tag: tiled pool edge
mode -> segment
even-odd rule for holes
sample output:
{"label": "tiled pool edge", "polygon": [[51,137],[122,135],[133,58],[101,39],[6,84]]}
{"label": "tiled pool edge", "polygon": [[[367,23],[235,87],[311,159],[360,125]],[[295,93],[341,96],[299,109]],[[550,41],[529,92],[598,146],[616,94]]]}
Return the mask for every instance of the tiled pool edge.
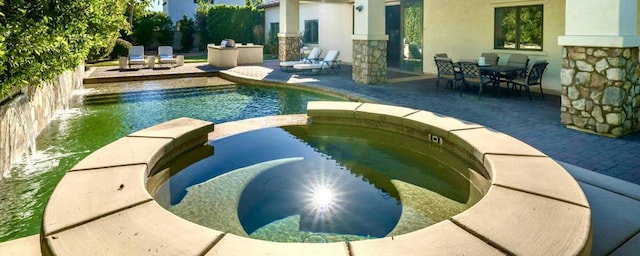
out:
{"label": "tiled pool edge", "polygon": [[346,118],[364,120],[364,124],[403,126],[456,143],[485,166],[491,177],[492,185],[485,197],[470,209],[448,220],[421,230],[400,236],[349,243],[313,244],[282,244],[244,238],[199,226],[172,215],[155,203],[145,189],[147,174],[157,168],[165,153],[172,152],[176,155],[206,142],[207,129],[214,129],[211,123],[190,119],[178,119],[139,131],[102,148],[84,159],[65,176],[52,195],[44,214],[41,237],[43,255],[125,254],[130,255],[161,254],[204,255],[264,255],[269,252],[284,255],[316,254],[321,255],[373,255],[408,254],[420,252],[454,252],[478,255],[510,253],[517,254],[561,254],[588,255],[591,247],[591,219],[587,201],[576,182],[564,169],[542,153],[513,138],[478,125],[424,111],[385,105],[351,102],[313,102],[308,105],[308,115],[298,115],[258,118],[216,125],[216,131],[208,134],[210,140],[260,128],[319,122],[340,122]]}

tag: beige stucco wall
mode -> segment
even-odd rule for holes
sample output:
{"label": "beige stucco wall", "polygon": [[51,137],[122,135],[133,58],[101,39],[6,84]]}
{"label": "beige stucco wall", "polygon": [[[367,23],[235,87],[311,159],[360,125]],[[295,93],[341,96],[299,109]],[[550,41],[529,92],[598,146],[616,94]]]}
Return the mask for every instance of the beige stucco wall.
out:
{"label": "beige stucco wall", "polygon": [[280,10],[279,6],[275,6],[273,7],[265,8],[265,38],[268,38],[269,33],[270,29],[270,24],[273,23],[279,23],[279,10]]}
{"label": "beige stucco wall", "polygon": [[[564,35],[565,5],[565,0],[524,0],[520,1],[506,0],[492,0],[488,1],[466,0],[451,1],[447,0],[424,0],[424,7],[424,72],[436,74],[436,69],[432,57],[436,53],[446,52],[454,61],[461,59],[475,59],[483,52],[494,52],[499,54],[504,61],[510,53],[520,53],[529,55],[532,60],[545,59],[549,64],[543,78],[543,85],[546,93],[560,94],[561,89],[560,80],[561,58],[562,47],[557,44],[558,36]],[[508,6],[532,5],[544,4],[544,12],[543,51],[521,51],[493,50],[494,18],[494,8]]]}
{"label": "beige stucco wall", "polygon": [[318,19],[319,26],[318,37],[319,37],[318,44],[307,44],[308,47],[318,46],[323,50],[322,57],[330,50],[340,50],[339,60],[349,63],[352,62],[352,30],[353,16],[351,4],[317,3],[300,4],[300,31],[304,31],[304,21]]}
{"label": "beige stucco wall", "polygon": [[[352,63],[352,24],[353,20],[352,5],[348,4],[326,3],[322,4],[318,3],[300,3],[300,20],[299,27],[300,31],[304,31],[304,21],[317,19],[319,23],[318,34],[319,39],[318,44],[307,44],[308,47],[319,46],[323,51],[322,58],[330,50],[340,50],[339,60],[346,63]],[[265,8],[265,38],[268,38],[270,23],[279,22],[279,6]]]}

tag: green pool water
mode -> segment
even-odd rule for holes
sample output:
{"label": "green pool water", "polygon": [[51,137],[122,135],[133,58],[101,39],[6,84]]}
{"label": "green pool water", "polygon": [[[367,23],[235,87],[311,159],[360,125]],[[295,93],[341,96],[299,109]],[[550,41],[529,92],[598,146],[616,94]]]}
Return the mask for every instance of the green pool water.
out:
{"label": "green pool water", "polygon": [[59,181],[68,169],[95,150],[129,133],[169,120],[185,116],[219,123],[263,116],[305,113],[307,101],[324,100],[346,100],[338,97],[296,89],[241,85],[226,85],[218,87],[197,87],[188,89],[148,90],[143,93],[128,93],[124,95],[111,94],[105,97],[91,97],[84,105],[60,112],[36,140],[37,152],[28,159],[21,159],[0,182],[0,242],[39,233],[42,213],[48,199]]}

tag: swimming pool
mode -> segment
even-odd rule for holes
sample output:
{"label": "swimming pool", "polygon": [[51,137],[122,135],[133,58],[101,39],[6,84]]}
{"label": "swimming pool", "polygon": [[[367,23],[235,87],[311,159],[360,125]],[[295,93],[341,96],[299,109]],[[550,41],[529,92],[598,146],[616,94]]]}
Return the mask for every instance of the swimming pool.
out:
{"label": "swimming pool", "polygon": [[[131,134],[105,146],[81,161],[60,182],[47,205],[41,236],[42,252],[60,255],[84,255],[88,253],[115,254],[145,254],[151,251],[168,255],[236,254],[240,252],[249,255],[298,255],[312,253],[322,255],[411,255],[421,252],[460,252],[466,254],[532,254],[543,251],[553,254],[589,255],[591,247],[591,216],[588,203],[576,181],[557,163],[539,151],[509,136],[479,125],[425,111],[393,106],[354,102],[310,102],[306,115],[272,116],[219,124],[204,121],[186,118],[175,119]],[[179,170],[215,152],[207,143],[263,128],[311,124],[348,125],[398,133],[408,140],[398,140],[394,136],[378,138],[419,151],[431,148],[450,149],[475,162],[479,168],[463,170],[460,174],[485,193],[473,207],[431,226],[401,235],[361,241],[347,241],[330,243],[280,243],[248,238],[222,230],[216,230],[186,221],[163,208],[149,194],[155,194],[160,185]],[[275,166],[298,160],[284,158],[264,163]],[[331,205],[327,196],[316,196],[324,206]],[[432,147],[421,147],[419,141],[430,143]],[[316,235],[308,239],[321,242]]]}
{"label": "swimming pool", "polygon": [[[16,164],[4,179],[0,183],[0,242],[38,233],[43,209],[55,186],[68,169],[95,150],[131,132],[162,122],[179,117],[191,117],[219,123],[261,116],[304,113],[307,101],[318,100],[346,100],[342,97],[288,88],[280,88],[249,85],[236,85],[228,82],[220,83],[219,78],[191,78],[154,81],[132,82],[94,85],[92,96],[85,96],[87,104],[60,112],[57,116],[39,136],[37,140],[37,153],[29,159],[25,159]],[[117,93],[125,90],[125,94]]]}

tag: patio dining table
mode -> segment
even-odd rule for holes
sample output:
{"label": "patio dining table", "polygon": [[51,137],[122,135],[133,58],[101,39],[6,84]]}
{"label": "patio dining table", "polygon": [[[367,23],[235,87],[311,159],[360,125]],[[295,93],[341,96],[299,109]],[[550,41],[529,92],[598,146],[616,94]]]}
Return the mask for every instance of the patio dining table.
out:
{"label": "patio dining table", "polygon": [[[522,72],[527,72],[525,67],[514,66],[498,65],[479,65],[478,67],[481,73],[490,76],[494,86],[499,88],[500,76],[499,78],[499,74],[506,75],[510,83],[512,79],[517,75],[515,74]],[[507,89],[509,86],[507,83]]]}

